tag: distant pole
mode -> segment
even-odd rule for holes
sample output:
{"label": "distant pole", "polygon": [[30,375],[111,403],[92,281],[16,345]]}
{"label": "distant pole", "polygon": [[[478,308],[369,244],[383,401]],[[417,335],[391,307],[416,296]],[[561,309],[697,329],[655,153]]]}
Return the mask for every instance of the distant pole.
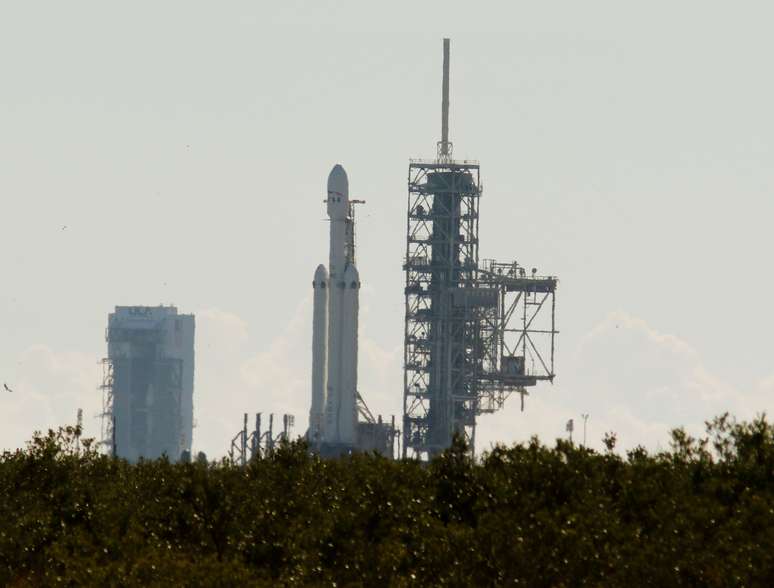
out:
{"label": "distant pole", "polygon": [[255,418],[255,428],[252,439],[251,458],[255,458],[259,455],[260,439],[260,413],[256,413]]}
{"label": "distant pole", "polygon": [[586,413],[581,415],[583,419],[583,446],[585,449],[586,445],[587,421],[590,415]]}

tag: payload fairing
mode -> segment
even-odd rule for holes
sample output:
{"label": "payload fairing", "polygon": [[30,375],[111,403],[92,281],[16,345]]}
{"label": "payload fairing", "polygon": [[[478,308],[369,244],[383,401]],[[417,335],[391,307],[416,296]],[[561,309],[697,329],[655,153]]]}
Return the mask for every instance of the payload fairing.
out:
{"label": "payload fairing", "polygon": [[313,445],[331,453],[339,453],[352,449],[357,441],[357,380],[359,277],[354,258],[354,221],[348,186],[348,178],[342,166],[337,164],[330,172],[327,185],[327,210],[330,222],[330,246],[328,271],[323,265],[318,266],[314,276],[313,328],[312,397],[308,438]]}

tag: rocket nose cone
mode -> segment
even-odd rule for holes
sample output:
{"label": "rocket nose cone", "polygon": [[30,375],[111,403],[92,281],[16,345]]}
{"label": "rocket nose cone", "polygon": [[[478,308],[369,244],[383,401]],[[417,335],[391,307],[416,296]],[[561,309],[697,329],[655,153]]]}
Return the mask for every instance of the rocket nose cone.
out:
{"label": "rocket nose cone", "polygon": [[317,283],[327,282],[329,276],[326,267],[321,263],[317,268],[314,275],[314,281]]}
{"label": "rocket nose cone", "polygon": [[348,265],[345,270],[343,277],[343,281],[344,281],[347,287],[356,288],[360,288],[360,282],[359,273],[357,269],[354,265]]}
{"label": "rocket nose cone", "polygon": [[340,164],[336,164],[331,171],[328,178],[327,187],[328,194],[333,193],[340,196],[347,197],[348,195],[348,180],[347,175],[344,169]]}

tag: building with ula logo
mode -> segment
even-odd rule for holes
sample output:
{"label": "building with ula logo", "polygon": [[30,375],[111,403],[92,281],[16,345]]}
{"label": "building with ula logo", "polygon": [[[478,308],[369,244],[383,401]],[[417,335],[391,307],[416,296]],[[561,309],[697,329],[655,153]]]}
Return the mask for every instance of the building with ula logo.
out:
{"label": "building with ula logo", "polygon": [[195,324],[194,315],[179,315],[175,306],[117,306],[109,316],[107,331],[108,357],[103,360],[103,441],[108,447],[111,454],[133,461],[143,458],[157,458],[165,455],[173,461],[190,454],[193,423],[194,339]]}

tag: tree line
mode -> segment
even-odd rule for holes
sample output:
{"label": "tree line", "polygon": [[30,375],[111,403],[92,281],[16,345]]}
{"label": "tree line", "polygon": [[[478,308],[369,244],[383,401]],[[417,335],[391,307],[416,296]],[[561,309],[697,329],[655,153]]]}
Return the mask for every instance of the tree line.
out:
{"label": "tree line", "polygon": [[669,450],[652,454],[640,447],[622,454],[615,451],[615,435],[605,436],[606,451],[599,452],[559,439],[551,448],[535,438],[524,444],[496,447],[474,462],[461,439],[430,463],[395,461],[364,453],[327,461],[311,454],[302,440],[286,444],[243,467],[221,462],[172,463],[164,459],[131,463],[100,454],[75,426],[33,436],[26,449],[1,454],[0,465],[0,585],[233,585],[426,586],[430,585],[609,586],[774,586],[774,426],[764,417],[741,423],[724,414],[708,423],[706,436],[694,439],[681,429],[672,431]]}

